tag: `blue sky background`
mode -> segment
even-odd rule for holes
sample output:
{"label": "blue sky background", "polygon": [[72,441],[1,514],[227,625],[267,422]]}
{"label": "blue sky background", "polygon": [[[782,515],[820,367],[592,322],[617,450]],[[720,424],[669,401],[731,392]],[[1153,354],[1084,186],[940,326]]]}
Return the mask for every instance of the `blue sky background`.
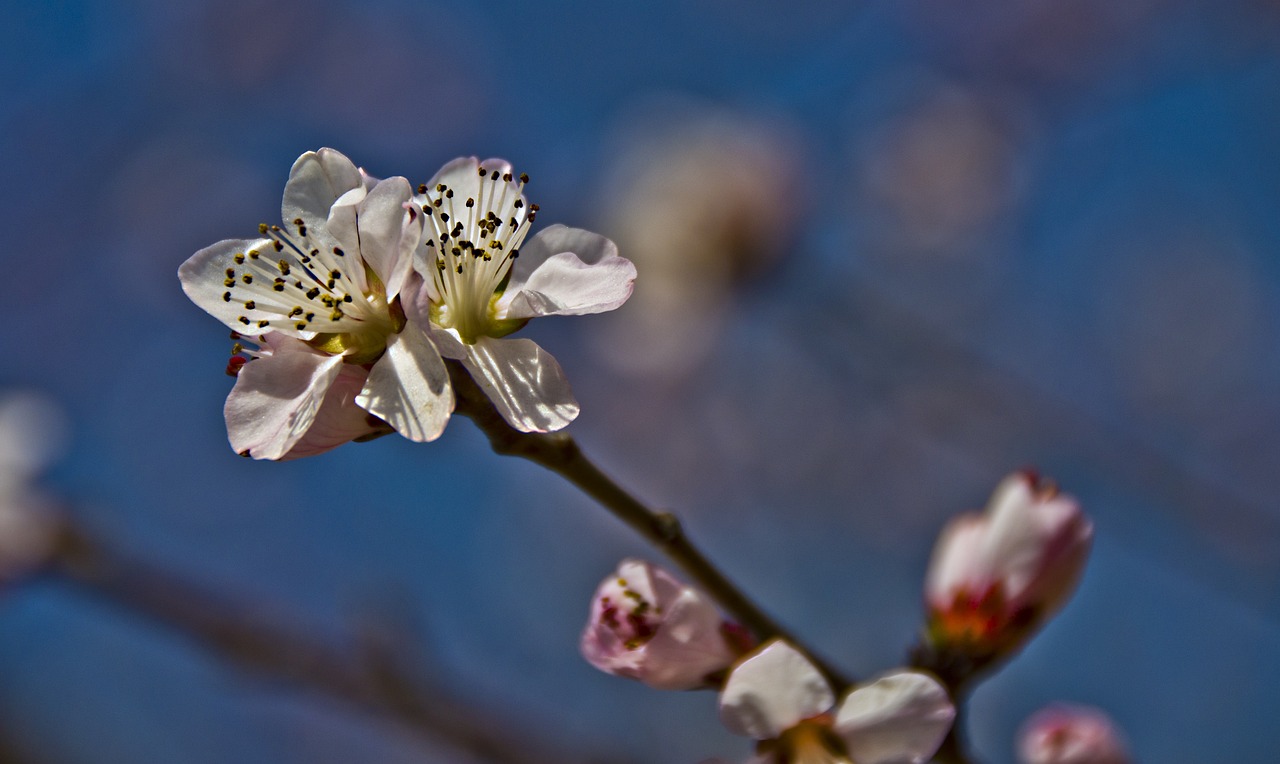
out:
{"label": "blue sky background", "polygon": [[[1280,355],[1275,351],[1280,317],[1280,8],[1263,0],[1032,0],[765,3],[719,0],[644,3],[66,1],[4,4],[0,43],[0,206],[6,219],[0,385],[45,390],[68,409],[73,439],[47,484],[119,549],[271,610],[336,643],[372,613],[412,626],[416,656],[455,695],[582,750],[617,750],[641,762],[745,758],[749,746],[718,727],[712,694],[665,694],[596,673],[577,656],[576,641],[593,587],[623,555],[655,556],[584,498],[539,468],[495,456],[464,419],[429,446],[388,438],[287,465],[250,462],[229,451],[221,418],[227,334],[182,295],[174,272],[195,249],[273,221],[289,166],[302,151],[332,145],[376,175],[402,174],[419,183],[457,154],[502,155],[531,176],[542,219],[611,232],[612,174],[625,141],[663,135],[693,108],[775,127],[793,147],[798,179],[777,201],[796,210],[775,261],[719,304],[716,339],[688,370],[659,378],[622,371],[596,334],[625,316],[541,321],[525,330],[561,360],[584,407],[572,430],[604,466],[648,501],[676,509],[716,560],[780,618],[862,676],[896,665],[919,624],[919,586],[935,532],[950,514],[979,506],[1004,472],[1034,463],[1080,499],[1096,521],[1096,550],[1076,599],[1024,654],[975,693],[969,729],[984,762],[1011,762],[1013,732],[1039,706],[1056,699],[1098,705],[1116,717],[1141,761],[1271,762],[1280,743],[1280,512]],[[0,733],[33,762],[455,762],[457,755],[332,701],[243,675],[182,637],[54,581],[12,588],[0,604]]]}

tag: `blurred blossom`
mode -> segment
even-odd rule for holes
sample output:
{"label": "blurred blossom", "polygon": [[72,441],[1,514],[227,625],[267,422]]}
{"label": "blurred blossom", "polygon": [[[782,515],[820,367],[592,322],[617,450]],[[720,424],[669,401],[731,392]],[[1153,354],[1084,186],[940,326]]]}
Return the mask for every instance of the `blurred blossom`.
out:
{"label": "blurred blossom", "polygon": [[834,691],[812,663],[789,644],[775,639],[748,656],[732,670],[720,697],[720,718],[732,732],[761,741],[755,764],[853,764],[918,764],[931,758],[949,730],[956,713],[944,688],[929,675],[912,671],[897,671],[851,689],[837,705]]}
{"label": "blurred blossom", "polygon": [[[1027,85],[1087,80],[1101,71],[1116,71],[1114,57],[1132,54],[1137,47],[1135,41],[1167,0],[1081,0],[1065,3],[1048,0],[996,0],[963,6],[943,0],[910,0],[901,7],[908,16],[907,28],[948,52],[958,64],[986,75],[1009,80],[1025,80]],[[1132,76],[1133,69],[1120,73]]]}
{"label": "blurred blossom", "polygon": [[926,582],[926,598],[929,611],[929,637],[935,646],[986,659],[1019,647],[1025,639],[1067,601],[1079,579],[1091,545],[1092,525],[1072,497],[1059,493],[1055,487],[1027,473],[1014,473],[999,484],[984,513],[958,516],[944,529],[935,547]]}
{"label": "blurred blossom", "polygon": [[1130,757],[1122,735],[1105,713],[1095,708],[1077,706],[1059,705],[1043,709],[1032,716],[1023,727],[1019,735],[1018,753],[1020,764],[1128,764]]}
{"label": "blurred blossom", "polygon": [[794,239],[801,202],[798,152],[786,130],[751,116],[664,104],[628,117],[625,136],[605,190],[604,227],[645,276],[627,310],[615,316],[593,339],[593,346],[607,363],[623,373],[647,376],[679,377],[699,362],[722,331],[734,287],[754,276],[797,245]]}
{"label": "blurred blossom", "polygon": [[592,603],[590,619],[581,639],[581,650],[587,661],[604,672],[638,680],[656,689],[683,690],[714,686],[716,679],[740,654],[750,647],[745,630],[724,620],[716,607],[704,593],[685,584],[663,568],[630,558],[600,584]]}
{"label": "blurred blossom", "polygon": [[1022,127],[1008,102],[1000,102],[991,94],[909,76],[903,86],[910,88],[911,104],[861,139],[856,165],[862,176],[862,193],[877,214],[866,214],[862,223],[873,228],[879,249],[887,246],[891,252],[953,256],[970,253],[976,238],[1019,199],[1023,186]]}
{"label": "blurred blossom", "polygon": [[42,395],[25,392],[0,395],[0,581],[7,581],[33,568],[46,559],[53,549],[57,525],[51,502],[34,487],[33,481],[48,464],[59,455],[64,445],[66,422],[58,407]]}

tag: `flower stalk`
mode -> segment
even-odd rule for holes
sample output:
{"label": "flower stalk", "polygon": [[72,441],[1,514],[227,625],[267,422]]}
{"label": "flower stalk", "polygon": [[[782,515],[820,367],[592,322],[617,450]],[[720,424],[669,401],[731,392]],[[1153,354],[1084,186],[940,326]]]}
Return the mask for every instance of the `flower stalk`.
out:
{"label": "flower stalk", "polygon": [[762,641],[779,638],[789,642],[806,655],[833,686],[841,692],[852,684],[851,680],[798,640],[756,604],[721,572],[685,534],[682,524],[673,513],[651,509],[622,488],[585,456],[574,438],[565,432],[539,433],[519,432],[507,423],[459,362],[447,360],[456,400],[456,413],[470,418],[488,438],[495,453],[524,458],[560,475],[589,496],[672,560],[695,582],[709,594],[738,622]]}

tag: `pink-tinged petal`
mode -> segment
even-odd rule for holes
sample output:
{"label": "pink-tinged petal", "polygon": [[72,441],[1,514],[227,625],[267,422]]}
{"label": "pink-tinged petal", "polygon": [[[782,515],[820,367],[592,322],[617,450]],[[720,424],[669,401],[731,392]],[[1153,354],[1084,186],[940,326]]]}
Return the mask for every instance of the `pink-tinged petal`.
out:
{"label": "pink-tinged petal", "polygon": [[730,731],[760,740],[775,738],[801,720],[826,712],[833,705],[835,698],[830,686],[809,660],[790,645],[775,639],[747,657],[731,671],[720,697],[720,718]]}
{"label": "pink-tinged petal", "polygon": [[617,247],[607,238],[585,230],[555,225],[544,230],[523,246],[512,268],[512,278],[499,310],[502,318],[529,318],[547,315],[578,315],[610,311],[620,306],[631,296],[636,276],[635,266],[628,260],[617,255]]}
{"label": "pink-tinged petal", "polygon": [[[247,252],[273,252],[271,239],[231,239],[218,242],[197,252],[180,266],[178,274],[183,290],[194,303],[230,328],[247,333],[267,330],[293,336],[313,334],[296,331],[294,324],[277,305],[278,297],[271,289],[271,281],[260,276],[247,283],[243,280],[248,272],[245,267],[235,262],[238,254],[242,260]],[[270,321],[269,330],[259,326],[258,321]]]}
{"label": "pink-tinged petal", "polygon": [[1039,488],[1030,476],[1024,473],[1016,473],[1004,479],[995,492],[986,511],[990,523],[984,552],[1000,575],[1011,603],[1046,607],[1056,609],[1075,586],[1086,560],[1092,535],[1092,525],[1073,497]]}
{"label": "pink-tinged petal", "polygon": [[1019,735],[1018,751],[1020,764],[1128,764],[1130,760],[1128,748],[1121,733],[1104,713],[1094,708],[1064,705],[1050,707],[1037,712],[1024,726]]}
{"label": "pink-tinged petal", "polygon": [[917,764],[928,760],[936,751],[950,729],[955,716],[955,710],[944,688],[933,678],[921,673],[907,671],[887,675],[850,693],[837,711],[836,730],[845,741],[852,758],[860,764]]}
{"label": "pink-tinged petal", "polygon": [[313,423],[328,390],[343,364],[341,357],[317,353],[301,342],[276,335],[272,340],[272,351],[244,365],[226,402],[224,410],[231,446],[238,453],[247,453],[257,459],[280,459],[301,440]]}
{"label": "pink-tinged petal", "polygon": [[707,686],[707,675],[726,669],[736,657],[723,637],[723,621],[718,610],[704,594],[680,581],[667,571],[639,560],[626,560],[598,588],[592,604],[592,614],[581,640],[581,651],[589,663],[605,672],[636,679],[656,689],[683,690]]}
{"label": "pink-tinged petal", "polygon": [[954,517],[939,535],[927,573],[925,589],[928,602],[935,607],[944,608],[950,605],[957,591],[964,590],[973,593],[983,592],[989,587],[993,578],[990,562],[984,553],[988,522],[980,515],[972,513]]}
{"label": "pink-tinged petal", "polygon": [[480,385],[497,409],[511,426],[523,432],[547,432],[563,429],[579,414],[579,407],[561,368],[554,358],[532,341],[525,339],[496,339],[482,336],[475,344],[466,345],[467,355],[463,362],[475,381]]}
{"label": "pink-tinged petal", "polygon": [[304,435],[281,459],[288,460],[319,454],[360,437],[371,434],[384,427],[375,420],[371,422],[372,416],[356,404],[355,399],[363,387],[368,376],[368,370],[360,366],[343,364],[327,391],[313,422]]}
{"label": "pink-tinged petal", "polygon": [[333,149],[323,148],[318,151],[305,153],[294,163],[284,193],[282,205],[282,218],[287,226],[300,217],[309,228],[319,228],[323,226],[335,201],[352,189],[363,187],[364,181],[360,172],[346,156]]}
{"label": "pink-tinged petal", "polygon": [[[422,232],[422,219],[417,207],[408,204],[413,192],[404,177],[394,177],[379,182],[372,190],[356,189],[343,196],[334,204],[327,222],[327,229],[345,251],[358,253],[384,284],[386,299],[391,300],[400,292],[413,265],[412,253],[420,243]],[[352,272],[351,276],[359,278],[363,289],[364,282],[363,273]]]}
{"label": "pink-tinged petal", "polygon": [[419,442],[435,440],[441,434],[454,408],[454,397],[443,360],[428,336],[413,323],[407,323],[401,332],[389,338],[385,354],[371,369],[367,381],[356,399],[362,408],[385,421],[406,438]]}

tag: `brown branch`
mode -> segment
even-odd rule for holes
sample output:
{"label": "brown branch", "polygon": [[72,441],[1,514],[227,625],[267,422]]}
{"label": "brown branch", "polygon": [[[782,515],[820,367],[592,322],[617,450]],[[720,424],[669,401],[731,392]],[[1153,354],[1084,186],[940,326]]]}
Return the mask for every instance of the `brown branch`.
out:
{"label": "brown branch", "polygon": [[63,522],[58,546],[46,570],[102,599],[180,633],[246,671],[340,699],[357,708],[393,720],[426,741],[440,742],[489,762],[605,762],[605,758],[573,755],[482,709],[468,707],[408,677],[383,644],[367,641],[358,657],[289,626],[277,616],[235,604],[206,589],[156,567],[123,558],[70,522]]}
{"label": "brown branch", "polygon": [[807,655],[839,692],[851,686],[851,680],[802,643],[753,602],[714,565],[686,535],[678,518],[673,513],[655,511],[642,503],[607,476],[586,457],[573,437],[566,433],[525,433],[514,429],[507,423],[460,363],[449,361],[452,386],[457,400],[456,412],[471,419],[488,438],[495,453],[524,458],[551,470],[572,483],[666,555],[707,592],[732,616],[760,639],[782,638]]}

